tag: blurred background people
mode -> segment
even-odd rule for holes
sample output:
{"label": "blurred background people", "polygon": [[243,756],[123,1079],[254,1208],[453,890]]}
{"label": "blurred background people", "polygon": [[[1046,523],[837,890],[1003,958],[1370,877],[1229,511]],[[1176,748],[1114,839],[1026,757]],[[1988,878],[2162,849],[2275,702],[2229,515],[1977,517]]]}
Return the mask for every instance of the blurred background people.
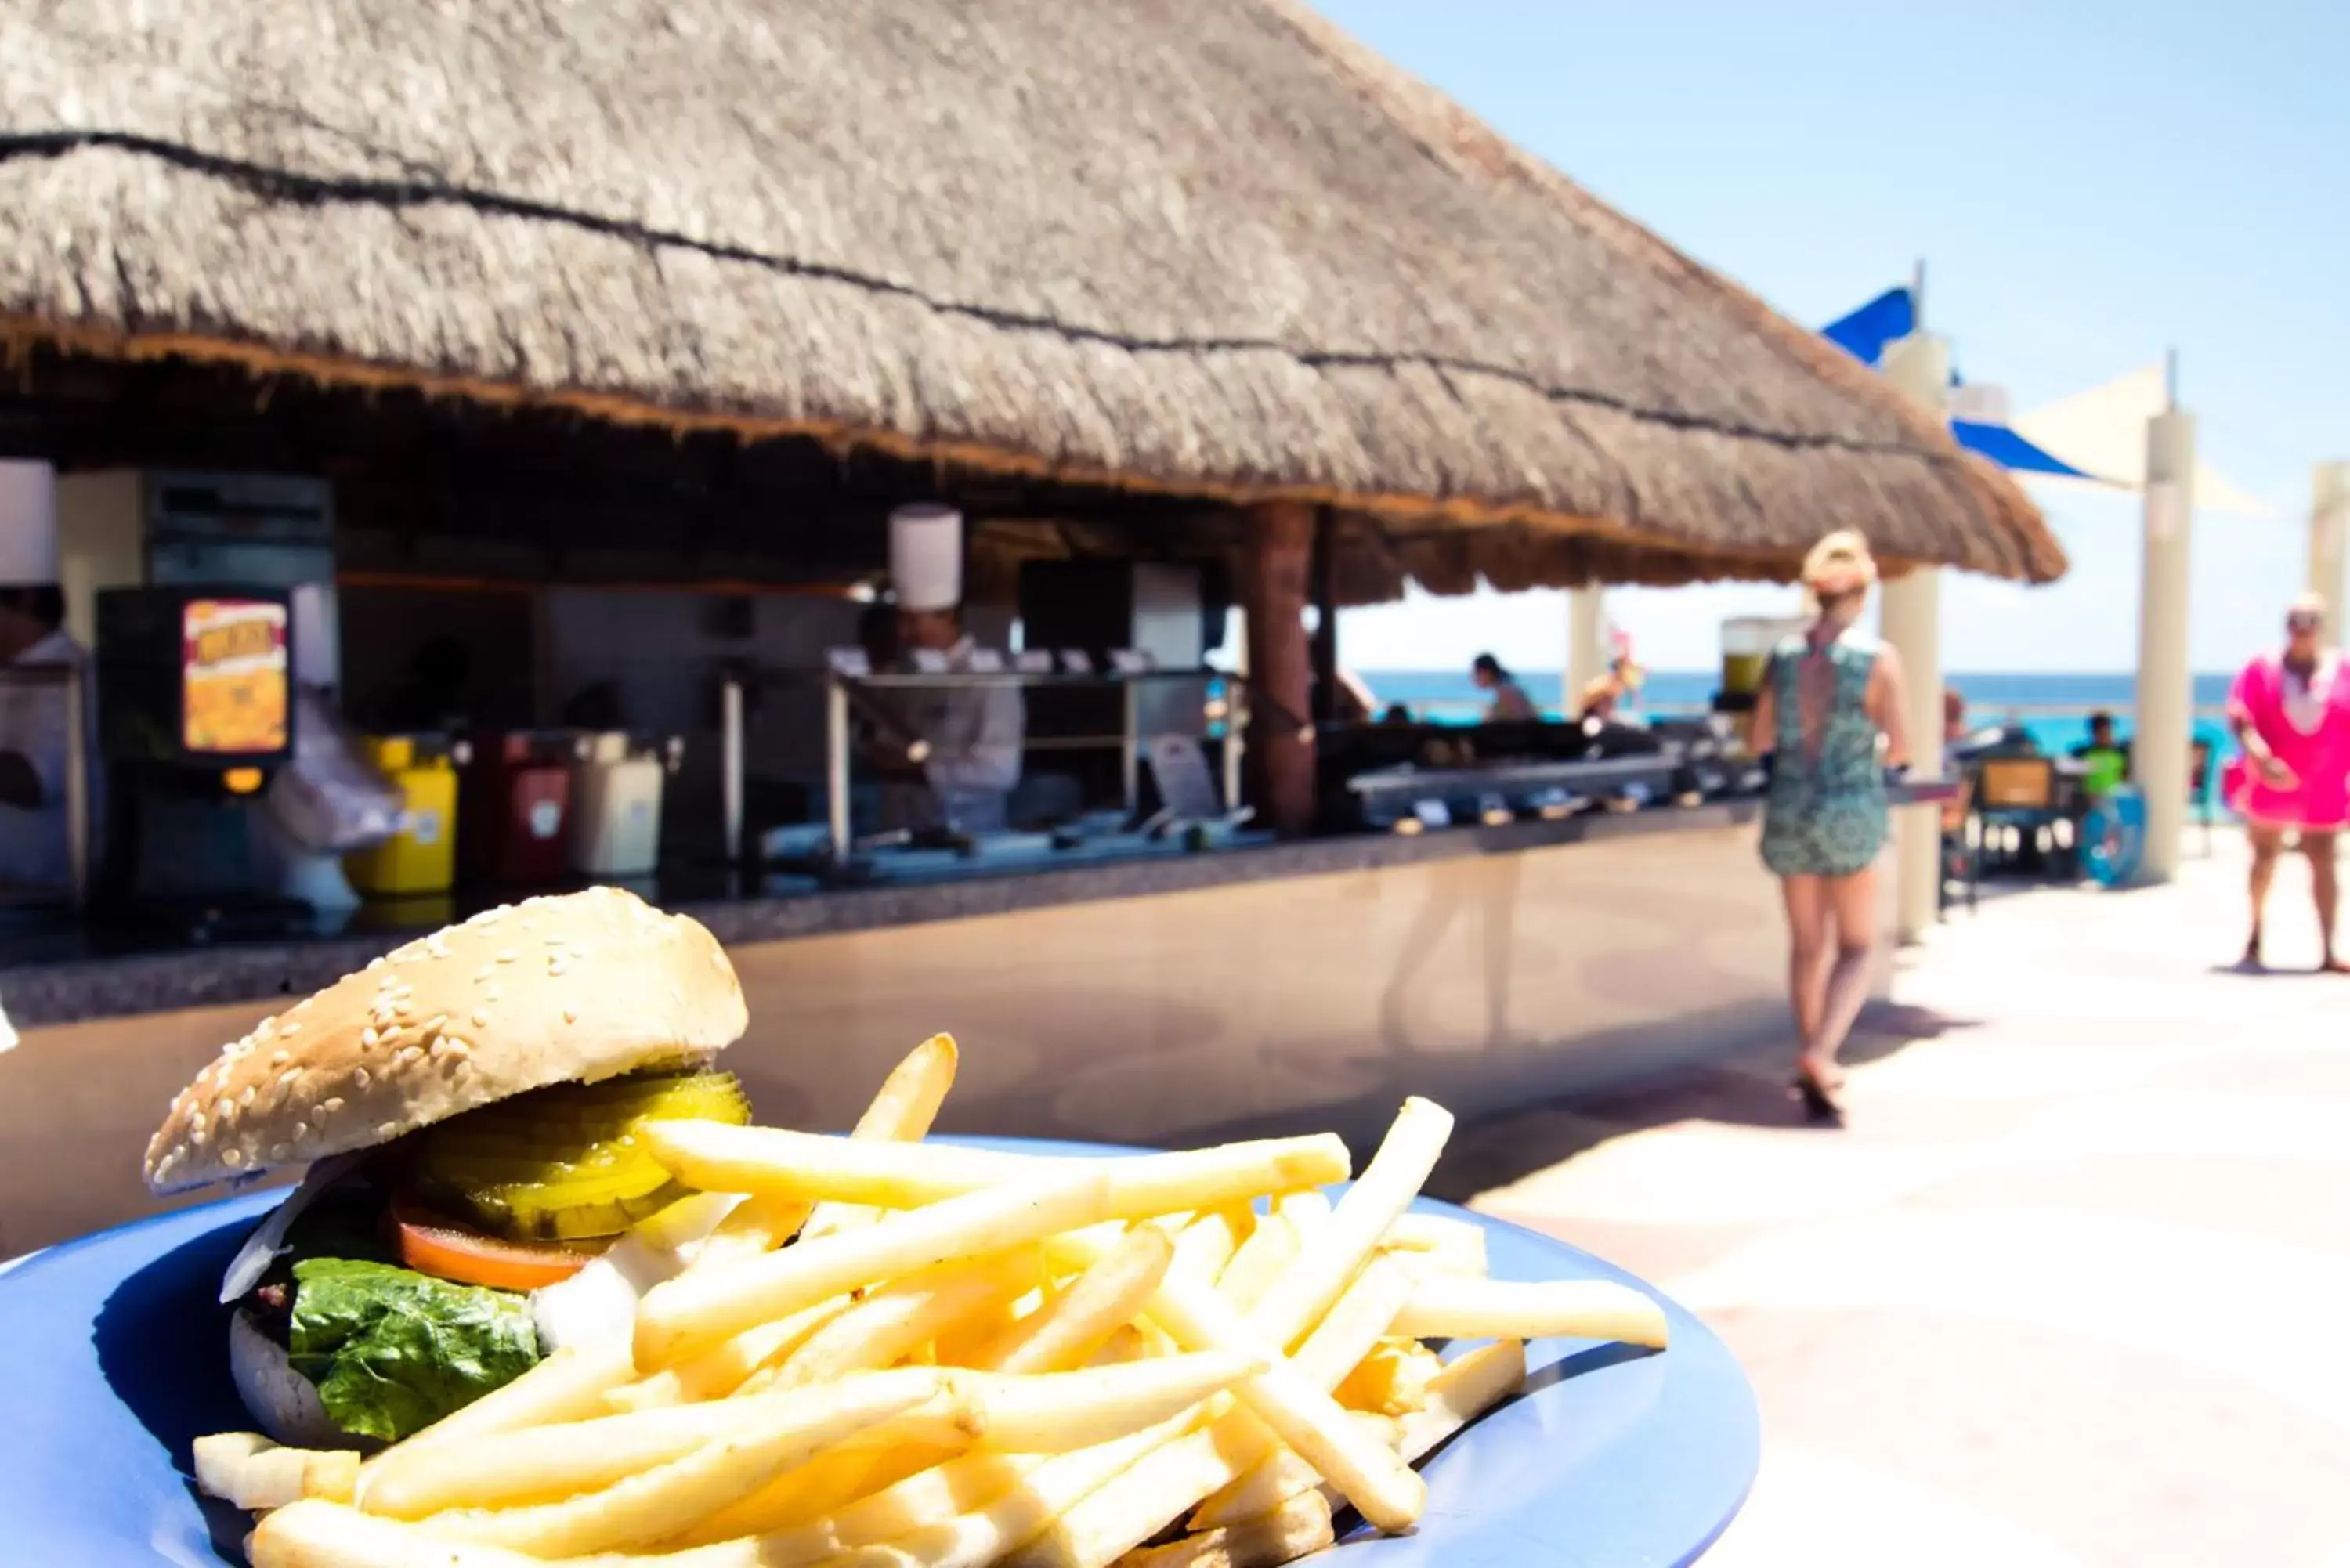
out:
{"label": "blurred background people", "polygon": [[1751,747],[1773,758],[1762,843],[1763,863],[1780,879],[1791,941],[1790,989],[1800,1043],[1794,1086],[1815,1116],[1839,1116],[1843,1075],[1836,1057],[1868,992],[1877,920],[1876,862],[1886,837],[1888,816],[1886,768],[1907,764],[1899,667],[1895,652],[1856,627],[1878,573],[1865,541],[1857,533],[1839,532],[1821,539],[1805,558],[1802,579],[1817,609],[1811,626],[1773,650],[1752,719]]}
{"label": "blurred background people", "polygon": [[2350,972],[2335,948],[2337,839],[2350,815],[2350,680],[2345,680],[2340,651],[2324,644],[2328,607],[2312,594],[2295,600],[2287,612],[2283,647],[2251,659],[2230,693],[2229,720],[2241,754],[2229,765],[2224,786],[2228,804],[2245,822],[2252,856],[2250,877],[2251,929],[2242,961],[2248,969],[2263,966],[2263,913],[2279,859],[2291,834],[2310,864],[2322,940],[2321,970],[2327,972]]}
{"label": "blurred background people", "polygon": [[1476,686],[1489,696],[1483,717],[1486,722],[1537,722],[1542,718],[1540,711],[1513,675],[1490,652],[1478,654],[1472,661],[1471,677]]}

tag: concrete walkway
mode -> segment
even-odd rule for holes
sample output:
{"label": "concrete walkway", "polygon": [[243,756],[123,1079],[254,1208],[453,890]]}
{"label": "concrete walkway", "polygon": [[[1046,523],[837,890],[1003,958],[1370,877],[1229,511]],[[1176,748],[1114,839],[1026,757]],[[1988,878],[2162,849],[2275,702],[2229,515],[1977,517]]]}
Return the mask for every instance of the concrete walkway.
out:
{"label": "concrete walkway", "polygon": [[1896,1001],[1855,1040],[1847,1129],[1805,1128],[1784,1096],[1785,1062],[1746,1060],[1485,1122],[1464,1132],[1444,1183],[1482,1209],[1573,1240],[1658,1282],[1711,1322],[1743,1360],[1764,1412],[1764,1468],[1747,1511],[1707,1560],[1708,1567],[1982,1564],[2025,1568],[2244,1564],[2350,1568],[2350,980],[2308,975],[2317,948],[2301,867],[2279,878],[2266,976],[2229,970],[2241,941],[2241,848],[2227,837],[2173,887],[2123,894],[2057,889],[1990,901],[1904,957]]}

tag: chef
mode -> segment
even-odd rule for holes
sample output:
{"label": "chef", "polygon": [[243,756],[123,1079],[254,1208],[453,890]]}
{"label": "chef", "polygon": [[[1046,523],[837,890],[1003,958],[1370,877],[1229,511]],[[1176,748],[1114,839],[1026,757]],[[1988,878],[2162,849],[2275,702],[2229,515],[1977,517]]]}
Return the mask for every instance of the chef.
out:
{"label": "chef", "polygon": [[[971,835],[1003,831],[1007,801],[1021,774],[1025,708],[1016,685],[998,685],[907,690],[884,692],[899,732],[869,742],[867,759],[883,774],[882,826],[891,829],[950,828]],[[956,510],[932,503],[899,507],[889,517],[890,576],[896,608],[895,643],[901,671],[972,673],[978,649],[961,626],[963,519]]]}
{"label": "chef", "polygon": [[[93,801],[97,790],[94,680],[88,653],[66,632],[57,548],[55,471],[47,462],[0,460],[0,670],[14,671],[70,668],[79,674],[86,771]],[[69,725],[66,686],[0,682],[0,894],[68,894],[73,888],[68,807]]]}

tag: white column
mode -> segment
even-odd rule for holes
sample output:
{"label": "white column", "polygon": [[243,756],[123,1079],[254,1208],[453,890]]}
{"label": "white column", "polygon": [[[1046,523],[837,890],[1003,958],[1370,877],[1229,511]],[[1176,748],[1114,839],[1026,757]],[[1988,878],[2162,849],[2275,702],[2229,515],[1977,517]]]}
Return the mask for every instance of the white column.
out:
{"label": "white column", "polygon": [[2195,424],[2193,415],[2176,408],[2148,421],[2144,552],[2133,774],[2144,794],[2147,818],[2142,877],[2147,881],[2168,881],[2178,871],[2189,803],[2191,722],[2191,684],[2189,645],[2189,573]]}
{"label": "white column", "polygon": [[1609,658],[1606,621],[1605,589],[1596,584],[1567,590],[1568,638],[1562,692],[1561,713],[1572,720],[1584,687],[1606,672]]}
{"label": "white column", "polygon": [[[1940,571],[1922,566],[1886,584],[1880,597],[1880,633],[1900,659],[1905,680],[1905,725],[1914,775],[1938,778],[1942,769],[1942,676],[1939,637]],[[1937,920],[1941,868],[1939,806],[1929,805],[1905,808],[1897,814],[1896,934],[1901,941],[1915,940]],[[1901,391],[1939,421],[1946,409],[1950,358],[1946,340],[1915,334],[1887,346],[1882,371]]]}
{"label": "white column", "polygon": [[2334,627],[2339,636],[2346,608],[2344,603],[2345,535],[2350,535],[2350,461],[2320,463],[2314,471],[2314,501],[2311,521],[2308,589],[2324,597],[2332,611]]}

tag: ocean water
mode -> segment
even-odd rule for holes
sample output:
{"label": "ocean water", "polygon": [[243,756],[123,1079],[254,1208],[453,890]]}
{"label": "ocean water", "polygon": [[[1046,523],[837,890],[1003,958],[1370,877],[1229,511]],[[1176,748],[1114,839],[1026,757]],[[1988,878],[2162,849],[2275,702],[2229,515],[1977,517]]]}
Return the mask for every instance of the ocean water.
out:
{"label": "ocean water", "polygon": [[[2061,755],[2087,740],[2089,715],[2110,711],[2123,738],[2130,734],[2136,678],[2128,673],[2026,674],[1952,672],[1944,680],[1965,698],[1970,728],[2020,721],[2045,751]],[[1465,671],[1387,670],[1357,672],[1382,706],[1399,701],[1430,722],[1473,722],[1485,702]],[[1641,710],[1656,716],[1708,711],[1720,681],[1718,670],[1650,670],[1639,699]],[[2233,751],[2222,717],[2231,676],[2199,673],[2192,681],[2196,734],[2211,742],[2223,761]],[[1555,713],[1561,696],[1561,673],[1554,670],[1513,672],[1535,701]]]}

